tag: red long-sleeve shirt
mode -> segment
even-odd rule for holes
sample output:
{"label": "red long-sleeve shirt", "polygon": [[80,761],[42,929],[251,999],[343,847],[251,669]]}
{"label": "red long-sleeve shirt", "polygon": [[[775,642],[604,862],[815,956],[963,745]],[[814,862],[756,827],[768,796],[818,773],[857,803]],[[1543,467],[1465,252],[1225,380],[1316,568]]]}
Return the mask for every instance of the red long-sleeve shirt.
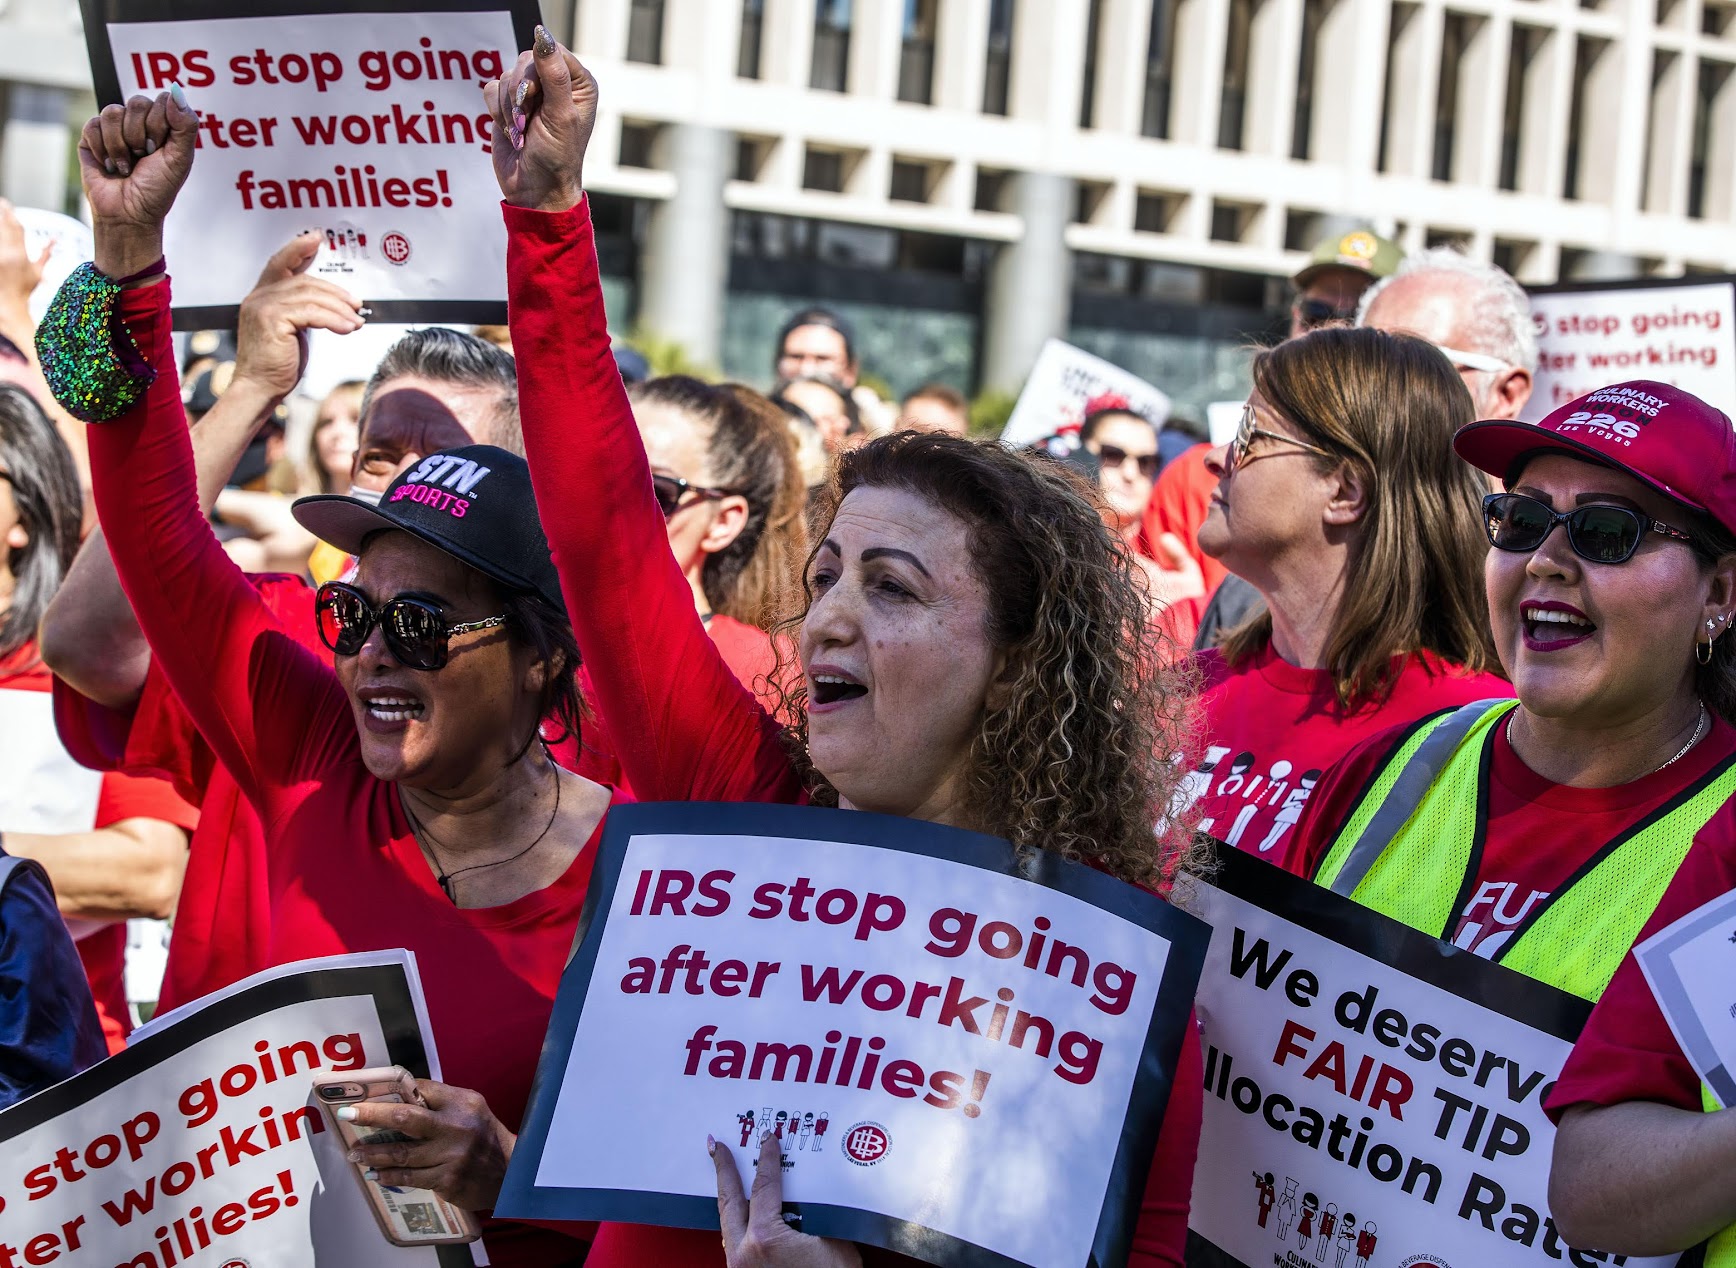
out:
{"label": "red long-sleeve shirt", "polygon": [[[256,589],[220,548],[198,508],[193,457],[176,380],[166,283],[122,292],[118,312],[158,377],[141,406],[89,431],[95,499],[118,575],[165,678],[214,752],[258,810],[267,830],[272,918],[267,954],[271,965],[346,952],[407,947],[416,953],[445,1081],[479,1091],[502,1122],[515,1131],[522,1117],[561,973],[581,909],[595,852],[595,837],[555,883],[500,907],[458,909],[443,895],[410,830],[394,785],[371,776],[362,760],[351,707],[331,667],[277,625]],[[571,1263],[579,1251],[573,1240],[553,1230],[490,1220],[485,1231],[490,1256],[499,1266]]]}
{"label": "red long-sleeve shirt", "polygon": [[[800,802],[803,790],[771,719],[732,673],[705,632],[686,581],[666,544],[664,521],[655,503],[647,458],[610,350],[588,207],[583,203],[566,213],[543,213],[506,206],[510,323],[520,374],[520,405],[535,491],[574,626],[601,710],[617,723],[636,721],[615,734],[618,759],[635,793],[646,800]],[[1197,1037],[1190,1028],[1147,1185],[1130,1263],[1181,1264],[1201,1108],[1201,1066]],[[718,1236],[711,1232],[605,1224],[593,1245],[588,1268],[618,1268],[649,1263],[723,1264]]]}

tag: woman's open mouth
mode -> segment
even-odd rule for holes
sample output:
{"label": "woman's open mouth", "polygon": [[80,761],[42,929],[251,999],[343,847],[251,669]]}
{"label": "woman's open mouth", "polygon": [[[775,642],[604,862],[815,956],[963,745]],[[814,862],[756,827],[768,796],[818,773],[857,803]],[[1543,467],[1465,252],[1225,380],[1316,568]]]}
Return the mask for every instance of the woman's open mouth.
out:
{"label": "woman's open mouth", "polygon": [[1525,645],[1531,651],[1555,651],[1578,644],[1595,633],[1597,626],[1581,612],[1569,605],[1557,603],[1528,603],[1521,604],[1521,629]]}
{"label": "woman's open mouth", "polygon": [[809,701],[812,706],[826,706],[860,698],[867,694],[867,687],[845,676],[829,673],[820,673],[809,676]]}
{"label": "woman's open mouth", "polygon": [[358,693],[363,709],[365,724],[371,732],[390,732],[399,730],[410,722],[424,719],[427,708],[425,702],[413,696],[388,690],[370,689]]}

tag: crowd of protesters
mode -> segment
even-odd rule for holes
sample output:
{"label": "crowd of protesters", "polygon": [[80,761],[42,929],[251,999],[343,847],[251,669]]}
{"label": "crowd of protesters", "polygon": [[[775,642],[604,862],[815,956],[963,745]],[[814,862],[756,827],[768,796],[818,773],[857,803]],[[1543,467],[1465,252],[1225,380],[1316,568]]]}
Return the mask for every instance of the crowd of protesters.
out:
{"label": "crowd of protesters", "polygon": [[[0,215],[0,418],[0,832],[0,995],[29,1005],[0,1011],[0,1099],[17,1099],[122,1048],[133,1019],[119,984],[129,918],[174,916],[160,1004],[188,1003],[272,965],[399,946],[415,951],[446,1082],[419,1082],[423,1106],[357,1106],[357,1121],[401,1134],[356,1152],[380,1183],[419,1187],[486,1214],[498,1198],[610,807],[629,800],[770,802],[865,810],[987,832],[1168,896],[1180,870],[1210,870],[1214,837],[1424,932],[1598,1005],[1547,1105],[1560,1124],[1550,1182],[1554,1219],[1568,1242],[1634,1256],[1707,1248],[1708,1264],[1736,1264],[1736,1130],[1704,1092],[1629,952],[1636,940],[1736,885],[1736,433],[1714,406],[1659,382],[1616,383],[1525,423],[1538,348],[1525,293],[1501,271],[1442,248],[1411,257],[1366,230],[1327,239],[1297,277],[1289,338],[1252,356],[1251,388],[1233,436],[1212,445],[1114,400],[1097,402],[1040,454],[973,438],[969,403],[954,386],[928,383],[893,405],[864,387],[851,324],[823,307],[795,312],[777,337],[770,392],[649,370],[610,342],[582,173],[598,92],[585,69],[539,27],[536,47],[485,89],[507,237],[508,327],[416,330],[289,427],[308,332],[354,333],[367,319],[361,299],[309,273],[320,238],[297,237],[266,262],[232,336],[174,349],[162,228],[194,161],[197,116],[173,94],[108,107],[85,127],[78,152],[95,229],[93,267],[70,281],[113,305],[99,326],[18,334],[17,302],[34,280],[14,221]],[[712,1143],[722,1237],[675,1228],[484,1222],[494,1264],[851,1264],[877,1254],[799,1233],[781,1218],[776,1179],[747,1194],[728,1145]],[[1190,1026],[1140,1203],[1132,1261],[1182,1264],[1202,1109],[1200,1044]],[[421,491],[436,468],[491,490],[456,516]]]}

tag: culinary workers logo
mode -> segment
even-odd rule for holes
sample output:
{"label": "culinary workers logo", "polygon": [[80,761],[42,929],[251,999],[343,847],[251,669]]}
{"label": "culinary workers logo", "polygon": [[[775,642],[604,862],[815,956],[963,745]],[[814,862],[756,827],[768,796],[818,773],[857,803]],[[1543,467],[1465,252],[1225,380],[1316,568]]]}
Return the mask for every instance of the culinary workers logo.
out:
{"label": "culinary workers logo", "polygon": [[854,1125],[842,1135],[841,1144],[844,1153],[852,1162],[862,1166],[871,1166],[882,1160],[890,1148],[890,1138],[883,1126],[872,1121],[863,1121]]}

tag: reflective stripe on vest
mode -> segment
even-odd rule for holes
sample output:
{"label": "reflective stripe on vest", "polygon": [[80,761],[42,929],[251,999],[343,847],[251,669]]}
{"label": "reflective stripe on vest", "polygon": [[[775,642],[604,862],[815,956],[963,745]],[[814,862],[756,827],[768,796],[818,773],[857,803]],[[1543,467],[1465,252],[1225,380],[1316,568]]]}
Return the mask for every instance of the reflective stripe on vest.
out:
{"label": "reflective stripe on vest", "polygon": [[[1517,702],[1479,702],[1426,720],[1408,735],[1371,783],[1317,870],[1315,881],[1438,939],[1449,940],[1479,871],[1487,812],[1488,769],[1496,724]],[[1600,997],[1679,866],[1699,828],[1736,792],[1736,760],[1733,756],[1624,834],[1595,851],[1554,893],[1536,905],[1494,957],[1497,962],[1593,1002]]]}

